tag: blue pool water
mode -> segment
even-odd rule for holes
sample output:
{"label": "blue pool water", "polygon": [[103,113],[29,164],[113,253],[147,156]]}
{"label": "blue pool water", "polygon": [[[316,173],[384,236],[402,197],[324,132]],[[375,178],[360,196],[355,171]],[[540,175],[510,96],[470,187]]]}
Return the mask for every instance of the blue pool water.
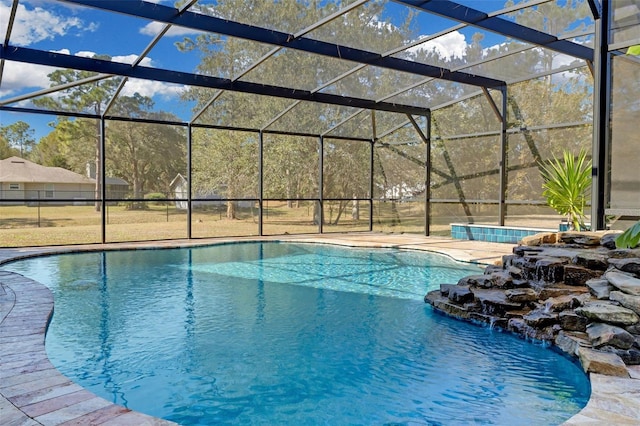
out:
{"label": "blue pool water", "polygon": [[334,425],[361,424],[461,425],[478,424],[518,425],[557,425],[584,407],[591,391],[587,378],[573,362],[551,350],[487,328],[483,328],[435,314],[422,297],[441,283],[455,283],[460,277],[479,272],[479,268],[455,262],[445,257],[408,251],[349,249],[323,245],[270,243],[241,243],[190,249],[150,250],[78,254],[35,258],[4,266],[50,286],[55,296],[55,313],[47,334],[46,347],[53,364],[66,375],[98,395],[129,408],[187,425],[206,424],[323,424]]}

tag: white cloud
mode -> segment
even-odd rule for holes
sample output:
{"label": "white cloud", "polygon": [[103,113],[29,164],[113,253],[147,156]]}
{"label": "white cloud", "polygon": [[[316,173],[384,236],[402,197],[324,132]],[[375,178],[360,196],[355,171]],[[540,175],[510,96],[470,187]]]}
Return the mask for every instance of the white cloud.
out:
{"label": "white cloud", "polygon": [[0,92],[0,97],[10,97],[22,91],[26,88],[32,88],[38,90],[49,87],[49,78],[46,76],[56,70],[55,68],[18,62],[6,61],[3,74],[2,85],[2,89]]}
{"label": "white cloud", "polygon": [[87,58],[93,58],[96,54],[95,52],[89,51],[79,51],[74,54],[74,56],[75,56]]}
{"label": "white cloud", "polygon": [[69,55],[71,54],[69,50],[70,49],[62,49],[58,50],[51,50],[52,53],[57,53]]}
{"label": "white cloud", "polygon": [[[138,56],[139,55],[131,54],[130,55],[120,56],[113,56],[112,59],[113,62],[132,64],[137,60]],[[143,58],[139,65],[142,66],[152,66],[152,61],[150,58],[146,57],[144,58]]]}
{"label": "white cloud", "polygon": [[555,54],[552,60],[552,64],[553,68],[557,68],[573,64],[576,60],[576,58],[572,56],[564,54]]}
{"label": "white cloud", "polygon": [[[4,71],[2,85],[2,91],[0,91],[0,97],[7,98],[32,91],[47,88],[51,85],[47,75],[58,69],[56,68],[16,62],[6,61]],[[123,94],[130,96],[136,92],[149,97],[160,96],[164,99],[175,98],[184,90],[183,86],[174,85],[161,82],[130,79],[125,88]],[[112,61],[117,62],[131,64],[137,59],[138,55],[131,54],[129,55],[112,56]],[[97,54],[95,52],[87,51],[79,51],[74,54],[75,56],[91,58]],[[145,58],[141,61],[140,66],[152,66],[152,59]],[[71,55],[70,49],[61,49],[53,52],[62,54]]]}
{"label": "white cloud", "polygon": [[[45,40],[50,40],[59,36],[63,36],[73,29],[82,31],[95,29],[95,24],[85,25],[79,18],[71,16],[67,17],[58,15],[56,13],[37,6],[27,10],[24,4],[20,3],[17,8],[16,17],[12,29],[10,44],[18,46],[27,46]],[[0,3],[0,34],[6,34],[7,27],[11,9],[10,2],[3,0]]]}
{"label": "white cloud", "polygon": [[[117,55],[112,57],[111,61],[120,63],[133,64],[137,60],[138,56],[137,54],[130,54],[128,55]],[[74,54],[74,56],[88,58],[92,58],[98,54],[92,51],[79,51]],[[139,65],[144,66],[152,66],[152,61],[150,57],[146,57],[142,59]],[[52,52],[62,54],[71,55],[70,49],[53,50]]]}
{"label": "white cloud", "polygon": [[465,35],[457,31],[453,31],[437,38],[411,48],[406,51],[414,53],[421,50],[428,51],[434,50],[442,57],[449,59],[456,57],[462,58],[464,56],[467,46]]}
{"label": "white cloud", "polygon": [[[584,61],[577,60],[576,58],[568,55],[562,54],[555,54],[552,60],[552,65],[553,69],[556,69],[572,65],[576,65],[580,63],[584,66]],[[552,78],[555,84],[563,84],[572,79],[577,77],[582,78],[583,77],[578,71],[574,70],[570,70],[559,73],[553,75]]]}
{"label": "white cloud", "polygon": [[174,99],[179,96],[182,91],[186,90],[184,86],[155,81],[136,79],[133,78],[128,80],[121,94],[125,96],[131,96],[137,93],[143,96],[152,97],[158,96],[165,100]]}
{"label": "white cloud", "polygon": [[[202,32],[192,29],[173,25],[169,30],[165,36],[170,37],[179,37],[187,35],[192,35],[199,34]],[[139,29],[141,34],[153,37],[157,35],[164,28],[165,24],[160,22],[152,22]]]}

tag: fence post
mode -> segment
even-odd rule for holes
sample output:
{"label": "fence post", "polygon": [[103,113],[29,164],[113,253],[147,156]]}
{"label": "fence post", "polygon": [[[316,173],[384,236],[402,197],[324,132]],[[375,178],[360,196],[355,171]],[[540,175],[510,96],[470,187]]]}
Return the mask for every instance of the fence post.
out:
{"label": "fence post", "polygon": [[40,204],[40,191],[38,191],[38,196],[37,213],[37,217],[38,215],[37,222],[37,227],[39,228],[41,227],[41,223]]}

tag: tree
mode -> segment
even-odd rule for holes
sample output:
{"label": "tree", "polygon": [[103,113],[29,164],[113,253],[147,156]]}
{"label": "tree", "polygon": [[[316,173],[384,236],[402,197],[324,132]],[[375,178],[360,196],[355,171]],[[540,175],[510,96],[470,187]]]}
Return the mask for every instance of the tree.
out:
{"label": "tree", "polygon": [[64,159],[68,169],[80,174],[88,175],[88,168],[95,159],[95,135],[96,119],[59,117],[52,132],[40,141],[35,150],[42,164],[47,165],[61,164],[60,156]]}
{"label": "tree", "polygon": [[325,144],[324,154],[324,199],[338,199],[338,209],[334,218],[332,208],[333,204],[329,203],[330,208],[329,217],[329,224],[337,225],[346,207],[353,198],[365,198],[369,196],[369,166],[371,145],[367,142],[355,141],[345,141],[335,140]]}
{"label": "tree", "polygon": [[[74,118],[59,116],[53,131],[36,150],[43,164],[62,166],[84,175],[91,163],[96,164],[92,174],[96,182],[95,200],[101,199],[100,177],[103,165],[107,176],[118,177],[132,182],[134,198],[141,199],[147,190],[168,193],[168,184],[176,174],[186,169],[186,137],[183,130],[175,127],[113,120],[109,122],[105,136],[106,164],[102,165],[100,160],[101,128],[99,119]],[[115,94],[120,79],[106,79],[80,85],[61,91],[62,96],[39,99],[34,102],[55,110],[69,110],[92,113],[98,116],[103,114],[107,103]],[[153,100],[136,93],[131,96],[120,95],[112,105],[111,113],[116,116],[157,120],[177,121],[176,116],[166,113],[153,112]],[[96,74],[71,70],[58,70],[49,75],[52,86],[63,84],[88,78]],[[144,204],[134,203],[134,208],[142,208]],[[101,204],[96,202],[96,212]],[[109,60],[108,56],[99,58]]]}
{"label": "tree", "polygon": [[[195,194],[220,194],[229,199],[252,198],[257,198],[258,186],[258,141],[255,133],[225,131],[225,130],[199,129],[193,132],[193,157],[192,174],[193,180],[192,189]],[[227,219],[237,219],[236,201],[228,201],[227,206]]]}
{"label": "tree", "polygon": [[[186,135],[183,128],[168,125],[150,124],[128,121],[117,121],[113,120],[108,125],[106,146],[107,150],[107,160],[106,169],[110,175],[116,176],[128,181],[133,185],[133,199],[143,199],[146,192],[160,192],[165,194],[169,193],[169,183],[179,173],[185,173],[186,167]],[[138,94],[132,97],[121,99],[115,111],[129,114],[131,116],[156,120],[178,121],[176,117],[167,113],[150,112],[152,104],[150,99],[143,99]],[[145,204],[138,202],[133,202],[133,208],[144,208]]]}
{"label": "tree", "polygon": [[[591,126],[573,126],[565,128],[534,130],[528,128],[552,124],[588,122],[591,114],[591,76],[579,60],[571,64],[581,68],[529,80],[508,86],[508,124],[507,179],[506,200],[538,200],[542,192],[542,182],[537,164],[568,147],[574,153],[587,147]],[[434,135],[440,137],[432,142],[432,191],[434,198],[457,199],[469,220],[473,220],[471,205],[464,200],[476,199],[487,200],[498,199],[500,163],[499,153],[500,136],[447,139],[447,135],[461,135],[500,130],[500,123],[483,94],[474,97],[432,112]],[[462,69],[466,71],[511,81],[558,69],[558,59],[567,60],[559,54],[543,47],[521,51],[523,43],[513,40],[506,40],[498,45],[486,48],[482,34],[475,34],[463,57],[450,60],[454,67],[495,57],[497,59]],[[570,0],[562,3],[549,2],[508,14],[518,22],[555,35],[584,29],[585,23],[582,17],[589,14],[587,2]],[[446,83],[437,82],[448,101],[465,94],[469,90]],[[502,100],[499,92],[490,92],[497,104],[501,104]],[[497,208],[487,206],[474,208],[489,211],[495,216]],[[498,57],[515,51],[519,52],[502,58]],[[512,6],[514,2],[507,2],[506,7]]]}
{"label": "tree", "polygon": [[18,154],[17,150],[11,146],[8,139],[5,137],[4,132],[0,131],[0,159],[4,159]]}
{"label": "tree", "polygon": [[[63,140],[63,133],[54,127],[54,129],[47,135],[41,138],[32,151],[31,155],[31,159],[39,164],[50,167],[59,167],[70,170],[74,170],[68,160],[70,157]],[[86,173],[81,167],[80,169],[74,168],[80,173]]]}
{"label": "tree", "polygon": [[318,198],[319,184],[318,186],[319,146],[317,138],[307,138],[278,135],[268,135],[265,141],[264,156],[264,198],[272,198],[287,199],[287,207],[293,207],[293,200],[304,198]]}
{"label": "tree", "polygon": [[10,125],[1,127],[0,128],[0,134],[2,138],[10,147],[17,148],[19,156],[24,158],[28,157],[35,143],[34,134],[34,130],[26,122],[18,121]]}
{"label": "tree", "polygon": [[[268,45],[211,34],[202,34],[195,38],[186,38],[176,45],[180,51],[198,50],[203,58],[196,69],[203,74],[281,86],[283,76],[287,77],[287,85],[312,90],[355,67],[354,63],[282,48],[254,70],[246,71],[273,48]],[[320,134],[353,114],[354,110],[306,103],[295,104],[291,100],[260,96],[229,92],[223,92],[199,119],[205,123],[260,128],[278,118],[270,127],[290,131]],[[249,149],[246,136],[211,136],[217,132],[203,132],[208,135],[194,138],[202,151],[194,152],[194,185],[202,191],[221,191],[231,199],[233,193],[251,194],[255,192],[258,177],[250,183],[243,178],[257,169],[257,154],[253,147]],[[317,144],[270,136],[267,157],[265,181],[268,195],[292,199],[308,194],[313,198],[318,197],[319,186],[317,167],[319,156]],[[272,2],[252,2],[251,7],[243,8],[232,2],[222,2],[212,6],[200,5],[201,12],[233,20],[286,30],[295,33],[338,10],[341,3],[333,0],[324,2],[293,0],[284,0],[274,9]],[[384,4],[371,2],[359,7],[367,13],[348,13],[315,30],[313,36],[322,39],[335,39],[335,34],[347,32],[348,44],[354,47],[383,52],[401,45],[409,38],[412,13],[403,18],[400,27],[378,20],[383,14]],[[358,179],[354,180],[343,167],[350,167],[347,149],[326,142],[325,161],[325,197],[344,197],[350,201],[355,193],[362,197],[367,196],[361,189],[369,187],[360,181],[360,176],[368,180],[368,160],[362,164],[357,160]],[[327,88],[328,92],[375,98],[391,93],[401,84],[406,84],[407,75],[376,67],[369,67]],[[213,95],[209,89],[191,88],[184,93],[184,99],[195,102],[194,111],[199,111],[211,102]],[[342,200],[336,217],[338,221],[348,201]],[[366,141],[355,149],[356,157],[362,148],[370,149]],[[239,182],[248,182],[241,192],[236,189]],[[279,118],[279,113],[289,109],[289,113]],[[200,163],[200,155],[206,155],[207,159]],[[215,153],[216,148],[225,152]],[[219,176],[225,170],[227,176]],[[369,130],[365,136],[372,136]]]}
{"label": "tree", "polygon": [[[59,92],[57,97],[47,97],[34,100],[34,104],[54,110],[69,110],[77,112],[89,112],[101,116],[107,102],[114,94],[121,78],[109,78],[75,86]],[[93,158],[87,158],[87,164],[90,160],[95,162],[95,200],[95,210],[100,211],[100,204],[97,200],[101,198],[100,176],[102,167],[100,159],[101,137],[99,120],[75,120],[76,131],[86,136],[90,135],[93,145]],[[95,76],[97,73],[66,69],[64,70],[57,70],[48,75],[52,87],[69,83]],[[110,60],[108,56],[95,55],[93,59]],[[94,124],[92,128],[80,129],[80,126],[90,125]],[[62,119],[68,122],[70,120]]]}

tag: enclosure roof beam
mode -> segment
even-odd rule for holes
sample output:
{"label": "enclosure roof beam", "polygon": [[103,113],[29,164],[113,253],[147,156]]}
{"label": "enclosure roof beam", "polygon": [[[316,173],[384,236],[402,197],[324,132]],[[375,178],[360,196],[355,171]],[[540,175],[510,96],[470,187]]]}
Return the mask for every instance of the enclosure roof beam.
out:
{"label": "enclosure roof beam", "polygon": [[457,3],[449,0],[395,0],[399,3],[414,7],[424,11],[461,22],[506,36],[515,39],[551,49],[564,54],[592,62],[594,53],[593,49],[567,40],[562,40],[555,36],[510,21]]}
{"label": "enclosure roof beam", "polygon": [[[7,25],[5,37],[3,43],[4,46],[8,45],[14,22],[15,22],[15,18],[19,1],[20,0],[13,0],[12,6]],[[0,59],[0,84],[2,83],[4,67],[4,59]]]}
{"label": "enclosure roof beam", "polygon": [[[448,34],[466,26],[461,24],[445,30],[420,39],[396,49],[391,50],[380,55],[384,57],[390,56],[420,45],[444,35]],[[317,92],[338,82],[354,74],[367,66],[367,64],[358,64],[358,65],[342,74],[324,83],[312,90],[312,92]],[[426,82],[434,79],[434,77],[429,77],[422,80],[417,84],[412,85],[396,91],[382,99],[378,99],[378,101],[383,101],[396,95],[400,94],[418,86]],[[296,106],[300,102],[297,101],[275,117],[262,128],[265,129],[272,125],[280,118]],[[363,110],[359,110],[347,119],[340,122],[324,132],[323,135],[326,135],[347,122],[351,118],[357,116]]]}
{"label": "enclosure roof beam", "polygon": [[[370,0],[358,0],[332,14],[305,28],[293,35],[294,38],[299,38],[306,34],[327,23],[330,22],[360,6]],[[277,53],[282,50],[282,47],[275,47],[268,52],[259,59],[250,65],[233,78],[233,81],[239,80],[262,64]],[[209,107],[222,95],[223,91],[221,90],[214,94],[212,98],[205,105],[191,120],[193,122],[202,116],[208,107]],[[301,101],[296,101],[292,106],[278,116],[268,124],[262,127],[262,130],[264,130],[289,111]]]}
{"label": "enclosure roof beam", "polygon": [[[172,25],[170,24],[165,24],[163,28],[153,39],[147,46],[138,56],[135,60],[131,65],[133,67],[138,66],[142,61],[157,44],[166,33],[168,32]],[[109,110],[115,102],[117,98],[127,82],[129,78],[124,78],[120,83],[114,94],[111,98],[107,103],[104,112],[103,116],[106,116]],[[198,1],[196,0],[190,0],[189,2],[184,4],[180,9],[179,13],[183,13],[185,11]]]}
{"label": "enclosure roof beam", "polygon": [[503,120],[503,115],[502,113],[496,104],[494,100],[487,89],[486,88],[482,88],[482,90],[490,106],[500,122]]}
{"label": "enclosure roof beam", "polygon": [[594,19],[600,19],[601,17],[601,13],[602,7],[599,1],[600,0],[587,0],[588,4],[590,8]]}
{"label": "enclosure roof beam", "polygon": [[[452,69],[454,71],[462,70],[487,63],[526,51],[531,50],[532,46],[523,46],[507,51],[491,57],[482,59],[474,62],[468,63]],[[434,78],[425,78],[408,86],[401,88],[378,101],[384,101],[434,80]],[[571,70],[577,67],[573,65],[569,65],[562,68],[541,74],[530,75],[524,79],[520,78],[515,80],[509,80],[508,84],[516,83],[533,78],[540,77],[555,73]],[[428,108],[432,110],[440,109],[446,106],[457,103],[461,101],[475,97],[483,92],[478,91],[470,95],[455,99],[439,106]],[[380,139],[393,133],[406,125],[410,122],[405,120],[403,123],[386,132],[381,136],[379,136]],[[575,37],[587,35],[591,33],[579,32],[580,33],[565,34],[562,38]],[[499,12],[513,11],[518,8],[512,7]],[[431,37],[421,40],[425,41],[432,38]],[[587,67],[591,62],[586,61]],[[502,120],[501,115],[499,119]],[[448,31],[442,32],[447,33]]]}
{"label": "enclosure roof beam", "polygon": [[91,83],[112,77],[114,75],[104,74],[96,74],[96,75],[79,80],[72,81],[64,84],[51,87],[37,91],[22,95],[0,101],[0,106],[3,106],[22,101],[68,89],[82,85]]}
{"label": "enclosure roof beam", "polygon": [[[63,111],[54,111],[20,107],[0,106],[0,111],[23,113],[42,115],[49,115],[53,114],[66,117],[94,119],[99,120],[104,118],[111,121],[128,122],[177,126],[201,128],[207,129],[259,133],[261,129],[233,126],[226,126],[206,124],[196,124],[180,121],[157,119],[152,119],[136,117],[122,117],[114,116],[104,117],[98,114]],[[262,133],[269,134],[300,137],[311,137],[316,138],[320,136],[316,133],[295,132],[275,130],[267,130]],[[325,139],[341,140],[363,142],[371,142],[371,138],[347,136],[326,136]]]}
{"label": "enclosure roof beam", "polygon": [[343,125],[352,119],[364,112],[364,109],[360,109],[350,115],[327,130],[320,135],[323,137],[328,136],[329,133],[335,130]]}
{"label": "enclosure roof beam", "polygon": [[415,120],[411,115],[407,114],[407,116],[412,125],[418,134],[423,143],[427,144],[429,143],[429,139],[424,133],[418,124]]}
{"label": "enclosure roof beam", "polygon": [[393,57],[384,57],[377,53],[321,41],[303,37],[296,38],[291,34],[204,15],[192,12],[179,13],[178,9],[170,7],[143,1],[125,1],[105,0],[98,2],[94,0],[62,0],[69,3],[95,8],[165,23],[177,25],[199,31],[215,33],[331,57],[420,75],[429,76],[460,83],[483,87],[499,87],[506,84],[500,80],[466,73],[454,72],[446,68],[429,65]]}
{"label": "enclosure roof beam", "polygon": [[243,81],[234,81],[222,78],[141,66],[133,67],[129,64],[120,63],[104,60],[69,55],[21,47],[3,45],[0,49],[0,59],[63,68],[67,68],[99,73],[104,73],[122,76],[191,86],[218,89],[297,100],[306,101],[391,112],[423,115],[427,109],[405,105],[383,102],[378,102],[374,100],[321,93],[278,86],[267,85]]}
{"label": "enclosure roof beam", "polygon": [[[296,38],[299,38],[325,24],[334,20],[367,2],[369,0],[359,0],[349,5],[305,28],[292,36]],[[233,81],[238,80],[246,75],[283,49],[280,47],[275,47],[268,52],[256,61],[251,64],[237,75],[233,77]],[[199,118],[205,111],[211,105],[222,95],[223,91],[218,91],[192,119],[192,123]],[[264,130],[276,121],[301,101],[296,101],[292,106],[272,120],[266,125],[261,128]]]}

